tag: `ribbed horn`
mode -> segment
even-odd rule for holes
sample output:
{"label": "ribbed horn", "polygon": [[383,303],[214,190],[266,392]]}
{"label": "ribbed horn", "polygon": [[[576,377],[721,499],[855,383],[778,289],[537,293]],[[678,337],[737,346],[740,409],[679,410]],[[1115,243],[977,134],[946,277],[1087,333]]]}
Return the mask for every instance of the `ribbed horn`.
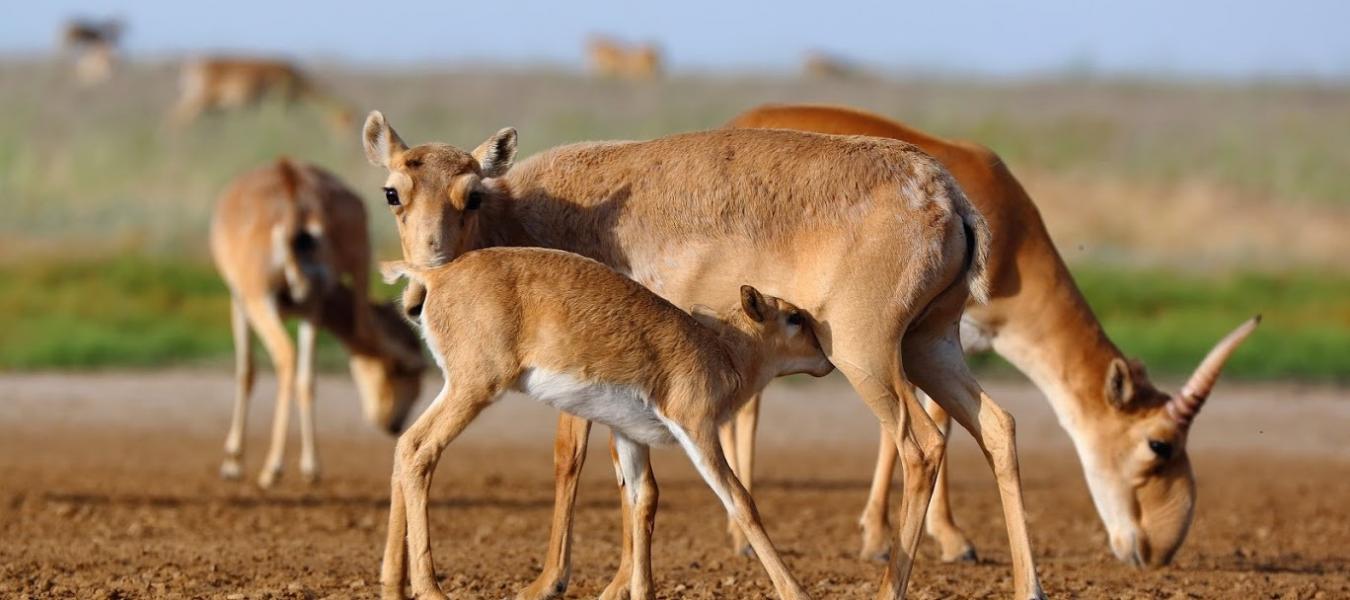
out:
{"label": "ribbed horn", "polygon": [[1261,315],[1256,315],[1242,324],[1217,343],[1197,368],[1182,390],[1167,403],[1167,412],[1181,426],[1188,427],[1208,397],[1224,365],[1236,349],[1254,330],[1261,320]]}

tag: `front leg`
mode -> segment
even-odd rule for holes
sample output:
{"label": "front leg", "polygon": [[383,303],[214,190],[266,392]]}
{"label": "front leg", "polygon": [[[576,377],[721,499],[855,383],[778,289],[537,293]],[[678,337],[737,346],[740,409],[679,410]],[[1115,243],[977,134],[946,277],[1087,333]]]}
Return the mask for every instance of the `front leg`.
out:
{"label": "front leg", "polygon": [[631,561],[632,571],[629,586],[630,600],[651,600],[655,597],[651,561],[651,541],[654,528],[656,506],[659,494],[651,468],[648,447],[615,433],[615,444],[628,501],[631,506],[630,525],[632,557]]}
{"label": "front leg", "polygon": [[549,600],[561,597],[567,589],[570,577],[570,558],[571,538],[578,482],[585,461],[591,425],[590,421],[561,412],[555,437],[554,457],[555,473],[555,501],[547,554],[542,572],[531,584],[517,594],[516,600]]}
{"label": "front leg", "polygon": [[[721,429],[721,443],[735,474],[747,491],[753,494],[754,454],[761,394],[754,394],[733,419],[724,424]],[[753,558],[754,552],[740,527],[733,521],[728,519],[728,530],[732,538],[732,549],[736,555]]]}

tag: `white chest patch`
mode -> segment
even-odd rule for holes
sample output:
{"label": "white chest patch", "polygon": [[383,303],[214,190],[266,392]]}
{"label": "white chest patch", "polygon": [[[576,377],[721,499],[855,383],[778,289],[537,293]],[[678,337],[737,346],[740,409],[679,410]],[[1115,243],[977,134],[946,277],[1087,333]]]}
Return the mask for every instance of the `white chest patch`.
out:
{"label": "white chest patch", "polygon": [[621,432],[630,439],[647,445],[675,443],[675,439],[662,420],[645,392],[632,386],[580,380],[572,375],[529,367],[518,380],[517,387],[521,392],[567,413],[606,425]]}

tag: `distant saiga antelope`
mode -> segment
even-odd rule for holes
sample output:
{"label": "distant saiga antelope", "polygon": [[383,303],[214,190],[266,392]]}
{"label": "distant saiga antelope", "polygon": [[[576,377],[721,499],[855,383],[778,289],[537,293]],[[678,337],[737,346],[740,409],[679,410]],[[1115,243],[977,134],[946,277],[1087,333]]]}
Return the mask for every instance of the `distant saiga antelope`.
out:
{"label": "distant saiga antelope", "polygon": [[116,66],[118,49],[123,29],[122,23],[115,19],[100,21],[75,19],[66,23],[61,32],[60,41],[62,49],[73,56],[75,63],[75,74],[77,82],[85,86],[92,86],[103,83],[110,79]]}
{"label": "distant saiga antelope", "polygon": [[[823,350],[872,410],[901,454],[905,489],[891,560],[881,583],[879,598],[902,598],[945,444],[912,388],[916,383],[967,428],[984,450],[998,483],[1010,544],[1014,594],[1023,599],[1042,597],[1026,526],[1011,416],[983,392],[968,370],[958,339],[958,322],[970,296],[985,298],[988,228],[942,165],[910,144],[877,138],[831,136],[780,130],[723,130],[684,134],[643,142],[587,142],[547,150],[513,167],[516,133],[506,128],[469,153],[442,143],[408,147],[380,113],[373,111],[362,130],[367,158],[388,171],[384,192],[397,227],[405,261],[415,269],[430,269],[474,249],[496,246],[534,246],[571,251],[604,262],[677,306],[731,306],[738,285],[747,284],[800,307],[811,315]],[[560,468],[580,467],[589,424],[579,417],[561,417],[555,455]],[[547,570],[518,597],[553,599],[565,591],[570,572],[564,568]],[[548,566],[566,565],[567,543],[550,543]],[[570,503],[553,524],[564,542],[570,535]],[[618,598],[631,579],[621,571],[603,597]],[[559,491],[559,504],[570,501],[569,493]]]}
{"label": "distant saiga antelope", "polygon": [[718,424],[777,375],[806,372],[821,377],[833,369],[822,353],[805,314],[790,304],[742,285],[736,308],[720,313],[698,310],[690,315],[603,264],[571,253],[541,248],[492,248],[471,252],[443,266],[421,270],[401,263],[387,265],[388,277],[409,276],[425,287],[425,298],[419,315],[424,335],[445,376],[446,386],[423,416],[398,441],[391,492],[390,522],[381,577],[385,599],[402,598],[405,573],[409,573],[416,598],[444,598],[435,578],[427,520],[427,492],[441,452],[487,407],[513,388],[564,412],[609,425],[614,432],[619,478],[631,515],[623,528],[635,554],[628,589],[632,600],[654,599],[650,555],[658,491],[648,456],[651,444],[679,444],[749,539],[781,598],[806,598],[764,531],[753,500],[736,479],[718,444]]}
{"label": "distant saiga antelope", "polygon": [[663,63],[659,49],[653,44],[648,43],[631,45],[607,37],[595,36],[589,40],[586,47],[588,64],[592,73],[599,77],[635,80],[649,80],[659,78],[663,71]]}
{"label": "distant saiga antelope", "polygon": [[345,133],[354,126],[354,115],[349,105],[315,83],[311,77],[294,64],[283,60],[228,57],[209,57],[184,62],[180,80],[180,96],[169,117],[170,124],[176,127],[187,125],[209,111],[236,111],[256,106],[272,95],[288,105],[305,102],[322,111],[329,125],[338,133]]}
{"label": "distant saiga antelope", "polygon": [[[418,336],[392,304],[374,304],[369,299],[370,252],[364,203],[333,175],[317,167],[283,159],[235,178],[216,204],[211,223],[210,242],[212,256],[231,293],[231,319],[236,358],[237,390],[221,475],[234,480],[241,475],[245,423],[254,377],[250,329],[258,334],[275,367],[278,388],[270,449],[258,479],[259,486],[270,487],[281,473],[292,397],[298,398],[302,446],[299,470],[308,482],[320,476],[314,428],[314,353],[317,331],[322,328],[336,335],[350,353],[350,366],[367,420],[390,433],[399,432],[419,394],[425,363]],[[291,341],[283,320],[287,317],[299,317],[298,349]]]}

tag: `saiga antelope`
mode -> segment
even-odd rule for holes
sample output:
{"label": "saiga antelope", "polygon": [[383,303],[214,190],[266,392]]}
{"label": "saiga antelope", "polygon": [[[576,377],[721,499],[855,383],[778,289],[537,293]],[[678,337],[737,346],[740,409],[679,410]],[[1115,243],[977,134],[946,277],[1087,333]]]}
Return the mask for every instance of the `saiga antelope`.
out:
{"label": "saiga antelope", "polygon": [[777,375],[806,372],[821,377],[833,369],[819,348],[805,315],[792,305],[742,285],[738,308],[718,315],[696,310],[693,317],[631,280],[593,260],[558,250],[531,248],[490,248],[469,253],[444,266],[422,270],[400,263],[388,265],[388,281],[405,274],[425,287],[420,319],[423,332],[447,383],[432,405],[399,440],[394,461],[389,531],[381,575],[384,598],[402,598],[404,575],[409,573],[414,594],[420,598],[445,598],[435,579],[427,520],[427,492],[441,452],[487,407],[512,388],[572,415],[608,425],[614,432],[620,485],[632,510],[626,530],[635,555],[629,589],[632,600],[653,599],[650,557],[658,491],[648,458],[649,445],[678,443],[748,537],[781,598],[806,598],[805,592],[790,573],[764,531],[751,496],[739,485],[718,444],[718,424]]}
{"label": "saiga antelope", "polygon": [[117,60],[117,51],[122,32],[122,23],[117,20],[96,21],[77,19],[66,23],[61,32],[61,48],[74,56],[76,80],[82,85],[90,86],[105,82],[110,79]]}
{"label": "saiga antelope", "polygon": [[258,105],[270,95],[275,95],[288,105],[303,101],[312,104],[323,112],[331,127],[339,133],[346,133],[354,124],[354,115],[347,104],[316,84],[307,74],[294,64],[282,60],[224,57],[208,57],[185,62],[182,68],[180,83],[180,98],[170,114],[169,124],[179,127],[189,124],[206,111],[234,111]]}
{"label": "saiga antelope", "polygon": [[[946,165],[974,205],[987,218],[993,239],[988,271],[991,286],[989,303],[969,303],[962,321],[962,341],[968,351],[996,350],[1044,391],[1062,426],[1069,432],[1080,457],[1097,510],[1109,534],[1111,548],[1118,559],[1138,565],[1166,565],[1185,539],[1194,513],[1195,480],[1186,450],[1187,435],[1196,413],[1209,394],[1226,359],[1255,327],[1258,319],[1249,320],[1215,346],[1178,394],[1163,393],[1152,384],[1141,364],[1126,357],[1107,336],[1078,289],[1054,245],[1031,198],[997,155],[979,144],[943,140],[870,113],[839,107],[768,105],[734,117],[728,127],[791,129],[833,134],[878,136],[911,142]],[[876,557],[886,550],[888,492],[897,454],[884,435],[874,479],[862,520],[864,557]],[[941,544],[943,560],[974,560],[975,550],[951,516],[944,468],[939,475],[926,530]],[[736,472],[750,488],[757,398],[751,401],[729,429],[743,429],[744,435],[727,434],[727,448],[737,447]],[[930,401],[925,406],[943,431],[951,424],[943,407]],[[743,549],[743,538],[733,542]]]}
{"label": "saiga antelope", "polygon": [[662,73],[663,66],[660,52],[654,44],[629,45],[606,37],[595,36],[589,40],[586,47],[588,63],[592,73],[600,77],[637,80],[657,79]]}
{"label": "saiga antelope", "polygon": [[[269,488],[281,473],[292,395],[298,396],[302,446],[300,468],[305,479],[313,482],[319,475],[313,419],[314,389],[313,359],[317,329],[335,333],[350,353],[350,365],[367,420],[385,430],[397,434],[418,396],[425,363],[417,335],[392,304],[373,304],[368,297],[370,254],[364,203],[332,174],[316,167],[283,159],[236,178],[218,200],[211,223],[210,245],[213,258],[231,293],[231,318],[236,358],[237,387],[232,421],[226,441],[221,475],[231,480],[240,476],[247,408],[254,380],[250,328],[257,333],[275,365],[278,387],[271,446],[257,483]],[[283,323],[286,317],[299,317],[298,353]]]}
{"label": "saiga antelope", "polygon": [[[598,142],[569,145],[545,151],[513,168],[516,132],[506,128],[469,153],[441,143],[408,148],[380,113],[372,112],[364,128],[365,151],[371,162],[388,170],[385,193],[399,232],[404,259],[419,269],[442,264],[467,251],[490,246],[535,246],[567,250],[602,261],[678,306],[731,304],[730,291],[743,282],[802,307],[814,317],[825,353],[861,395],[901,451],[905,480],[901,525],[878,597],[902,597],[944,446],[940,434],[913,392],[911,380],[956,417],[984,447],[999,484],[1012,551],[1014,589],[1019,598],[1041,597],[1026,528],[1011,416],[988,397],[970,374],[959,346],[958,321],[969,296],[984,297],[988,228],[941,165],[911,145],[892,140],[764,130],[724,130],[677,135],[645,142]],[[559,455],[584,455],[588,424],[569,416],[560,419]],[[544,572],[521,596],[553,597],[566,587],[567,570]],[[555,525],[568,536],[570,510]],[[621,589],[627,580],[620,575],[610,589]],[[550,544],[552,554],[567,544]]]}

